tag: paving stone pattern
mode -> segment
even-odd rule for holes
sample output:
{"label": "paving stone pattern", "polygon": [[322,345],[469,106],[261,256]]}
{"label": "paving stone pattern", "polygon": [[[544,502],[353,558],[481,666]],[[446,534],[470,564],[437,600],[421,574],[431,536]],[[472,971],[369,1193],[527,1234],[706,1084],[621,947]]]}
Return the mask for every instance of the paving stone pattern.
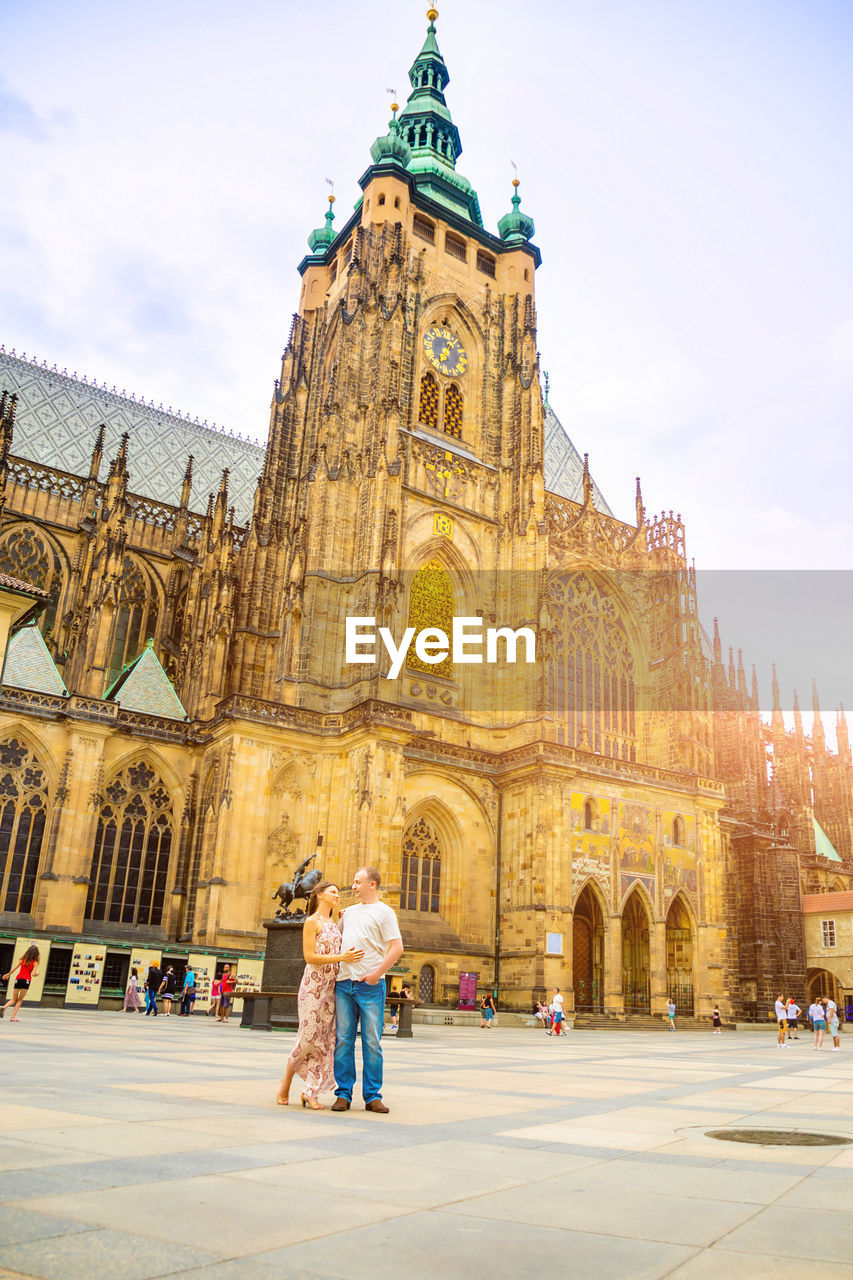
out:
{"label": "paving stone pattern", "polygon": [[274,1093],[293,1035],[263,1035],[212,1022],[87,1011],[24,1010],[18,1025],[0,1022],[0,1280],[150,1280],[171,1275],[186,1280],[362,1280],[543,1276],[636,1278],[853,1277],[853,1148],[756,1147],[710,1140],[704,1131],[732,1126],[815,1129],[853,1136],[853,1047],[815,1053],[807,1036],[779,1052],[773,1030],[716,1037],[649,1032],[577,1032],[560,1041],[537,1030],[418,1027],[413,1041],[385,1040],[387,1117],[365,1114],[358,1098],[349,1114],[312,1113],[299,1107],[298,1082],[289,1109],[274,1106]]}

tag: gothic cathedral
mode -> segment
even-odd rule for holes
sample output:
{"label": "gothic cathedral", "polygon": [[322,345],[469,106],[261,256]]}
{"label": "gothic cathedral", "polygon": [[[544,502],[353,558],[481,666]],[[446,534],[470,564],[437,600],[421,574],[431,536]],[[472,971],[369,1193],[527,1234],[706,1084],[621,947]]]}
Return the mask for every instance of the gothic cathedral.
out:
{"label": "gothic cathedral", "polygon": [[[19,628],[9,645],[0,700],[0,919],[8,935],[49,945],[46,994],[64,991],[77,956],[100,947],[103,995],[119,989],[132,955],[251,961],[262,951],[272,892],[322,842],[322,868],[344,888],[363,863],[380,867],[386,899],[399,911],[406,950],[401,964],[424,1002],[456,1006],[463,974],[519,1010],[558,985],[577,1014],[660,1014],[671,995],[685,1016],[762,1016],[778,984],[804,993],[806,963],[799,902],[807,874],[846,890],[853,874],[853,770],[844,728],[837,756],[760,721],[756,690],[704,640],[680,516],[647,517],[638,480],[633,522],[616,519],[542,393],[537,353],[534,225],[515,188],[496,235],[483,226],[476,190],[457,168],[462,143],[445,98],[449,78],[430,9],[427,37],[410,71],[411,95],[373,145],[355,211],[337,231],[332,203],[300,266],[301,291],[275,389],[266,451],[136,399],[4,352],[1,356],[0,570],[43,588],[49,601],[38,623]],[[461,620],[496,632],[494,662],[467,661],[435,639]],[[430,633],[395,661],[379,630],[394,638]],[[360,628],[363,661],[348,661],[348,625]],[[829,781],[815,794],[815,761]]]}

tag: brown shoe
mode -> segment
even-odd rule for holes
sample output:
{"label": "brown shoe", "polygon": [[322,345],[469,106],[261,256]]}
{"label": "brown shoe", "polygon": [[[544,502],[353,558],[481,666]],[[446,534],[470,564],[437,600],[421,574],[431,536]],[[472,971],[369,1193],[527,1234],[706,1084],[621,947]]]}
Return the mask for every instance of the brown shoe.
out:
{"label": "brown shoe", "polygon": [[351,1103],[349,1099],[338,1096],[330,1109],[334,1112],[342,1112],[350,1110]]}
{"label": "brown shoe", "polygon": [[365,1104],[365,1110],[371,1112],[379,1114],[389,1114],[389,1108],[379,1099],[374,1099]]}

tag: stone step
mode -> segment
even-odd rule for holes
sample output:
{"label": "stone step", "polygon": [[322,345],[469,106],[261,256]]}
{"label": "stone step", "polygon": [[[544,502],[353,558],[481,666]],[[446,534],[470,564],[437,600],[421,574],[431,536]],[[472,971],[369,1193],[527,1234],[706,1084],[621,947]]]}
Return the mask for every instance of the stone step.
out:
{"label": "stone step", "polygon": [[[662,1016],[631,1014],[623,1016],[604,1014],[578,1013],[574,1019],[574,1027],[579,1030],[601,1029],[635,1031],[639,1030],[658,1031],[666,1031],[666,1018]],[[676,1031],[700,1032],[707,1033],[711,1030],[710,1024],[707,1020],[685,1015],[676,1016]]]}

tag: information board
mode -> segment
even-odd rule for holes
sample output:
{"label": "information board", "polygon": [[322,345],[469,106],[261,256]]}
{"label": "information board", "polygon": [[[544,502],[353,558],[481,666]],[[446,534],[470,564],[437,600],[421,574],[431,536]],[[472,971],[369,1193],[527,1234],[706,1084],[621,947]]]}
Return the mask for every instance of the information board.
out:
{"label": "information board", "polygon": [[11,974],[7,984],[7,1000],[12,999],[15,981],[17,976],[15,969],[24,952],[32,945],[39,947],[40,957],[38,964],[38,972],[31,981],[31,985],[24,998],[23,1004],[38,1004],[41,1000],[51,944],[50,940],[20,937],[16,939]]}
{"label": "information board", "polygon": [[217,958],[211,955],[195,954],[190,954],[186,964],[194,970],[196,981],[196,996],[195,1009],[196,1013],[206,1013],[210,1003],[212,983],[216,968]]}
{"label": "information board", "polygon": [[477,973],[464,972],[459,975],[459,990],[458,1009],[476,1009],[477,997]]}
{"label": "information board", "polygon": [[76,942],[73,949],[71,964],[65,999],[66,1006],[96,1006],[99,1001],[106,951],[103,946],[87,942]]}
{"label": "information board", "polygon": [[127,978],[128,982],[132,969],[136,968],[138,977],[138,992],[141,999],[145,1001],[145,983],[149,967],[154,964],[159,967],[162,953],[160,950],[153,950],[138,948],[132,948]]}
{"label": "information board", "polygon": [[[264,962],[263,958],[250,957],[241,959],[236,962],[236,988],[246,990],[260,990]],[[233,1013],[238,1013],[242,1012],[243,1002],[242,998],[235,997],[233,1001]]]}

